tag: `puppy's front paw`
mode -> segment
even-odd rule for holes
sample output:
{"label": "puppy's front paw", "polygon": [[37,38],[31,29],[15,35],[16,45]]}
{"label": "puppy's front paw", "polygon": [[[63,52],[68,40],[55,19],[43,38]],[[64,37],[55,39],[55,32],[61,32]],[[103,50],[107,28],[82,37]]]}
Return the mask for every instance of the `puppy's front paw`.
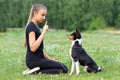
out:
{"label": "puppy's front paw", "polygon": [[76,75],[79,75],[80,72],[77,72]]}

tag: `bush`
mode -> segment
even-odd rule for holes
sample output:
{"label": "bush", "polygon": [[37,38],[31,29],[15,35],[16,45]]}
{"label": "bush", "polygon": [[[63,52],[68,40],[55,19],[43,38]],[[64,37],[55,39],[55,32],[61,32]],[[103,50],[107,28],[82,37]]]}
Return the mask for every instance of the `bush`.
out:
{"label": "bush", "polygon": [[119,13],[117,20],[115,22],[116,27],[115,25],[115,27],[119,29],[120,27],[120,15]]}
{"label": "bush", "polygon": [[101,29],[106,27],[106,23],[104,19],[105,18],[100,17],[96,17],[98,18],[93,19],[90,24],[89,29],[90,30],[94,30]]}
{"label": "bush", "polygon": [[0,26],[0,32],[6,32],[7,31],[6,27]]}

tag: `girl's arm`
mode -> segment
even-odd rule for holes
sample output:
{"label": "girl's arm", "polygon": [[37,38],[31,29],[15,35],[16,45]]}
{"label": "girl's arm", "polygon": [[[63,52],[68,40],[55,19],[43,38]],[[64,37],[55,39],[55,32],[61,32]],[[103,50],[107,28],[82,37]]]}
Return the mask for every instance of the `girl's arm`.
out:
{"label": "girl's arm", "polygon": [[34,52],[37,50],[41,43],[43,39],[44,35],[45,34],[41,34],[37,40],[35,40],[35,32],[33,31],[29,33],[29,43],[31,51]]}
{"label": "girl's arm", "polygon": [[29,43],[31,51],[34,52],[37,50],[41,43],[47,30],[48,30],[48,25],[46,23],[45,26],[44,25],[43,30],[41,34],[38,38],[39,39],[35,40],[35,32],[33,31],[29,33]]}

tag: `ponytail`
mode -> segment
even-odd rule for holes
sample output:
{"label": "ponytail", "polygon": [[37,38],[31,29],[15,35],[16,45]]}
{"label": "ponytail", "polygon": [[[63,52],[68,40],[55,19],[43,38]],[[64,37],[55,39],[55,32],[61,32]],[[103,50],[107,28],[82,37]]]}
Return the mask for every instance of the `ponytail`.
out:
{"label": "ponytail", "polygon": [[27,26],[31,20],[33,16],[33,9],[34,5],[32,5],[29,15],[28,20],[26,26],[27,28]]}

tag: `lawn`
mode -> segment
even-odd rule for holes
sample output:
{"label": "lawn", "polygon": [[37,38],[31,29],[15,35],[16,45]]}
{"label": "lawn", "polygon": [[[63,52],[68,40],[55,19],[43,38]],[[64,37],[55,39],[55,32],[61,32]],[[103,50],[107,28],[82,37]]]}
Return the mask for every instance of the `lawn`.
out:
{"label": "lawn", "polygon": [[[81,65],[80,70],[81,71],[80,75],[74,75],[76,74],[71,75],[71,76],[67,74],[51,75],[44,74],[40,75],[22,75],[23,70],[27,69],[25,62],[26,48],[23,46],[24,30],[17,30],[13,31],[9,31],[5,33],[0,33],[0,80],[120,80],[120,34],[111,33],[102,31],[88,32],[82,32],[83,43],[82,44],[84,48],[88,53],[96,62],[99,66],[104,66],[105,68],[106,69],[102,72],[95,74],[88,74],[83,71],[83,67]],[[45,51],[48,55],[56,58],[61,62],[62,62],[67,65],[68,69],[69,68],[70,62],[69,54],[69,50],[71,43],[71,41],[67,39],[66,35],[72,32],[70,32],[63,30],[49,30],[46,35],[44,39]]]}

